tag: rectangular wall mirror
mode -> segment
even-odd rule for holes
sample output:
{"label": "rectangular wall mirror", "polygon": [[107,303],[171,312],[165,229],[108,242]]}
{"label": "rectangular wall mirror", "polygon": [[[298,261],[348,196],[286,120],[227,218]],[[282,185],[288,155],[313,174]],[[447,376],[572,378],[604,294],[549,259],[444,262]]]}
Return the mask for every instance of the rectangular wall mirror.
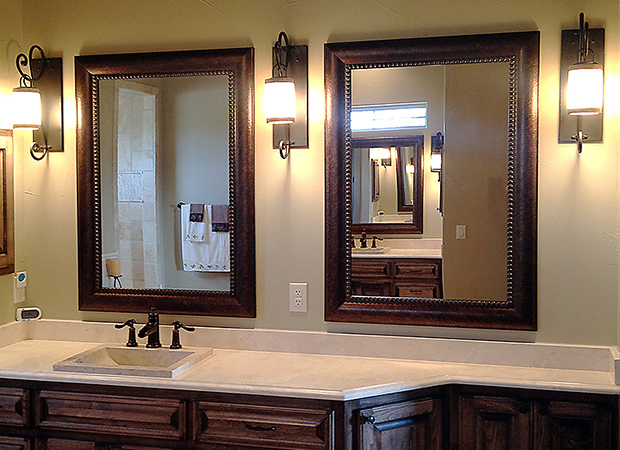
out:
{"label": "rectangular wall mirror", "polygon": [[91,311],[147,311],[152,307],[165,313],[255,317],[254,164],[253,96],[254,92],[253,48],[236,49],[84,56],[76,56],[76,91],[78,103],[78,166],[80,309]]}
{"label": "rectangular wall mirror", "polygon": [[12,131],[4,130],[0,130],[0,275],[14,272],[14,210],[13,187],[13,142]]}
{"label": "rectangular wall mirror", "polygon": [[[325,45],[326,138],[326,320],[333,321],[536,330],[537,264],[536,250],[539,32],[493,34],[380,41],[329,43]],[[384,114],[372,124],[359,125],[358,113],[381,108],[386,109],[408,108],[409,125],[401,126]],[[441,146],[442,164],[439,175],[430,171],[431,148]],[[373,149],[387,148],[386,156],[370,156]]]}

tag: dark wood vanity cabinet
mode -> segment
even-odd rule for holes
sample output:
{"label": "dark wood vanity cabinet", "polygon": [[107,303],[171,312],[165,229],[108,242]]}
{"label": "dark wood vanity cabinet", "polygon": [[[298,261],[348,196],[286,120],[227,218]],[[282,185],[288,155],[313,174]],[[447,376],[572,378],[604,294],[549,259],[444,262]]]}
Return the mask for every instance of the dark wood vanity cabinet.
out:
{"label": "dark wood vanity cabinet", "polygon": [[356,417],[358,425],[358,450],[393,449],[409,448],[419,450],[442,450],[442,422],[443,418],[441,398],[424,398],[420,399],[368,408],[359,411]]}
{"label": "dark wood vanity cabinet", "polygon": [[455,388],[459,391],[455,396],[454,402],[459,406],[451,412],[454,425],[452,429],[452,439],[459,443],[458,449],[513,450],[539,449],[550,450],[609,450],[618,448],[617,436],[618,428],[618,405],[616,396],[519,391],[515,390],[484,389],[483,388]]}
{"label": "dark wood vanity cabinet", "polygon": [[101,450],[260,449],[330,449],[343,448],[337,442],[336,422],[342,424],[341,403],[328,401],[170,390],[40,382],[20,382],[5,380],[0,386],[0,450]]}
{"label": "dark wood vanity cabinet", "polygon": [[618,450],[618,395],[586,394],[456,385],[441,386],[346,401],[336,401],[190,391],[9,380],[0,382],[0,450],[241,450],[264,449],[369,450],[373,449],[474,450],[566,449]]}
{"label": "dark wood vanity cabinet", "polygon": [[441,259],[431,258],[367,258],[352,258],[352,272],[351,279],[352,295],[359,295],[401,297],[428,298],[439,298],[443,297],[442,286],[442,266]]}

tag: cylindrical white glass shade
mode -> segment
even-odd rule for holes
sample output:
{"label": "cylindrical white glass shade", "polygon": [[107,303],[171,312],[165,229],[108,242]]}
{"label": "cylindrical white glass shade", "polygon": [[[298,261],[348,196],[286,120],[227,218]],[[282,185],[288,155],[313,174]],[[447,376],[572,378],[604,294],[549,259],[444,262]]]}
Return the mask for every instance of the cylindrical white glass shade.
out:
{"label": "cylindrical white glass shade", "polygon": [[264,105],[264,111],[267,123],[274,124],[289,124],[295,122],[296,110],[296,103],[295,84],[292,78],[279,77],[266,79],[265,82],[264,97],[263,101]]}
{"label": "cylindrical white glass shade", "polygon": [[391,149],[389,148],[370,148],[370,158],[375,160],[390,159],[391,157]]}
{"label": "cylindrical white glass shade", "polygon": [[39,130],[41,126],[41,100],[40,91],[35,88],[13,88],[12,101],[13,129]]}
{"label": "cylindrical white glass shade", "polygon": [[603,67],[596,63],[581,63],[570,66],[568,73],[566,100],[568,115],[594,115],[602,113],[603,101]]}
{"label": "cylindrical white glass shade", "polygon": [[441,153],[431,153],[430,166],[430,170],[433,172],[439,172],[441,171],[442,161],[442,157]]}

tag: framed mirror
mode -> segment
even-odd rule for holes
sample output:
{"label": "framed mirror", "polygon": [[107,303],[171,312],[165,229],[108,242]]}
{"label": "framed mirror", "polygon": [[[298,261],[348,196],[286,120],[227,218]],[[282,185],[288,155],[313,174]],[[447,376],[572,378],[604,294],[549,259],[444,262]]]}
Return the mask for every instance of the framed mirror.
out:
{"label": "framed mirror", "polygon": [[[325,84],[326,106],[325,141],[326,175],[326,266],[325,317],[327,321],[535,330],[537,321],[537,184],[539,32],[527,32],[325,44]],[[443,212],[438,211],[438,247],[429,253],[412,247],[425,241],[426,227],[422,236],[384,235],[383,254],[367,254],[353,247],[358,226],[353,219],[353,156],[357,135],[350,129],[356,71],[421,69],[439,72],[441,94],[437,106],[429,105],[427,109],[441,111],[443,129],[428,131],[432,135],[441,130],[444,137],[439,195],[430,200],[424,192],[424,202],[440,200]],[[369,87],[372,92],[390,91],[392,96],[400,97],[399,82]],[[425,161],[430,161],[430,149],[426,149]],[[394,102],[378,98],[373,103]]]}
{"label": "framed mirror", "polygon": [[352,233],[421,233],[423,225],[423,190],[424,170],[423,166],[424,144],[424,135],[412,136],[377,138],[352,138],[351,165]]}
{"label": "framed mirror", "polygon": [[13,138],[12,131],[4,130],[0,130],[0,275],[14,272],[14,215],[13,182]]}
{"label": "framed mirror", "polygon": [[153,308],[163,313],[249,317],[255,317],[254,147],[254,57],[252,48],[80,56],[75,57],[78,116],[77,126],[79,266],[79,309],[89,311],[146,312]]}

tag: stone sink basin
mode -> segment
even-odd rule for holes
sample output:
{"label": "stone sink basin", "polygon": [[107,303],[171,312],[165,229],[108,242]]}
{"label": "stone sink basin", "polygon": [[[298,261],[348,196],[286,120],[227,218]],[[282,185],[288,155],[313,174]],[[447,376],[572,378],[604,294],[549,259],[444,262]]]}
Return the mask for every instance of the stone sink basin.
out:
{"label": "stone sink basin", "polygon": [[356,247],[351,249],[353,254],[383,254],[388,252],[392,249],[389,247],[368,247],[364,248]]}
{"label": "stone sink basin", "polygon": [[78,354],[57,363],[53,367],[54,371],[73,372],[88,374],[141,376],[169,378],[175,377],[212,354],[212,348],[185,348],[172,350],[167,348],[151,349],[143,347],[110,346],[102,345]]}

